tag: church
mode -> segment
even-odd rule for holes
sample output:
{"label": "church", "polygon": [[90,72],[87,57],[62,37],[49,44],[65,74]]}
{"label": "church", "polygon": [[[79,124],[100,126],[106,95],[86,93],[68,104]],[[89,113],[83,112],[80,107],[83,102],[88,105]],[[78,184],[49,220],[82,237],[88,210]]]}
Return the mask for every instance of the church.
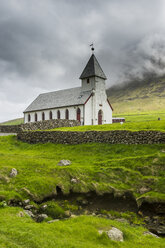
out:
{"label": "church", "polygon": [[92,54],[80,77],[81,83],[81,87],[79,87],[62,90],[46,93],[41,94],[28,106],[24,112],[24,122],[27,123],[47,120],[58,119],[78,120],[83,125],[112,124],[112,113],[113,109],[107,97],[106,93],[106,89],[105,80],[107,79],[99,63],[94,54]]}

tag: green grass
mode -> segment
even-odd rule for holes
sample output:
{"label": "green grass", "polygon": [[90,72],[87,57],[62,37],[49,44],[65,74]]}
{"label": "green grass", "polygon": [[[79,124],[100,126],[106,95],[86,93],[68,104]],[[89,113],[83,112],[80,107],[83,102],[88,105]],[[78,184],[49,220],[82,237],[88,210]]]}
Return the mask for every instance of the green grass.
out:
{"label": "green grass", "polygon": [[[36,223],[29,217],[25,215],[24,217],[19,217],[18,214],[22,210],[18,208],[8,208],[0,209],[0,247],[5,248],[48,248],[46,247],[55,248],[87,248],[85,247],[94,248],[108,248],[106,247],[114,248],[118,247],[127,248],[132,247],[137,248],[141,247],[148,248],[152,247],[157,248],[164,248],[165,242],[163,238],[157,238],[150,236],[144,236],[143,233],[147,230],[140,226],[130,226],[129,224],[96,217],[88,216],[82,216],[49,224],[44,222],[42,223]],[[105,233],[100,235],[97,230],[103,230],[105,231],[111,229],[112,226],[118,228],[122,231],[124,235],[124,242],[118,242],[112,241],[107,237]]]}
{"label": "green grass", "polygon": [[[137,131],[148,130],[146,131],[152,130],[165,132],[165,120],[161,120],[159,121],[143,121],[131,122],[127,122],[122,124],[118,123],[111,124],[97,125],[83,126],[67,127],[63,127],[59,128],[51,129],[51,131],[101,131],[120,130],[124,130]],[[49,129],[48,131],[50,131]]]}
{"label": "green grass", "polygon": [[[153,195],[155,194],[155,199],[160,199],[165,200],[165,183],[164,174],[165,152],[165,145],[121,145],[99,144],[66,145],[56,144],[38,144],[32,145],[17,141],[15,137],[11,136],[7,137],[0,137],[0,199],[6,199],[17,198],[21,199],[29,197],[28,190],[35,200],[41,200],[45,197],[55,193],[57,185],[61,187],[64,193],[68,193],[71,189],[75,192],[87,192],[95,189],[99,193],[131,190],[136,198],[140,197],[139,190],[143,185],[151,188],[150,192],[145,194],[145,196],[154,199]],[[71,160],[72,164],[66,167],[62,167],[57,165],[61,159],[67,159]],[[9,173],[14,166],[18,171],[18,176],[14,178],[9,178]],[[71,183],[71,178],[79,178],[79,183],[75,184]]]}
{"label": "green grass", "polygon": [[17,119],[11,120],[1,123],[0,124],[1,125],[17,125],[25,123],[24,122],[24,118],[19,118]]}
{"label": "green grass", "polygon": [[125,112],[127,113],[117,114],[113,113],[113,117],[125,117],[126,122],[138,122],[153,121],[157,121],[158,119],[159,118],[164,121],[165,119],[165,112],[161,111],[163,112],[149,112],[133,113],[129,113]]}

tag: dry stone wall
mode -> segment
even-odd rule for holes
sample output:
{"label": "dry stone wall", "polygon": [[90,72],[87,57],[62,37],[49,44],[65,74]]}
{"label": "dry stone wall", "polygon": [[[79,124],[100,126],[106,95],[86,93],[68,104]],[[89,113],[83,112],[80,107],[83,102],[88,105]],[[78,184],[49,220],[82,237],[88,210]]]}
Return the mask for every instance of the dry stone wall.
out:
{"label": "dry stone wall", "polygon": [[57,119],[52,119],[54,120],[48,120],[35,122],[27,123],[22,125],[22,130],[27,130],[25,131],[32,130],[45,130],[52,129],[60,127],[66,127],[79,126],[80,124],[80,122],[76,120]]}
{"label": "dry stone wall", "polygon": [[80,124],[80,122],[76,120],[65,120],[59,119],[61,120],[49,120],[34,122],[18,125],[0,125],[0,132],[5,133],[17,133],[23,131],[40,130],[44,130],[56,128],[61,127],[66,127],[79,126]]}
{"label": "dry stone wall", "polygon": [[21,130],[21,125],[0,125],[0,132],[3,133],[17,133],[21,131],[22,129]]}
{"label": "dry stone wall", "polygon": [[94,142],[98,143],[121,144],[165,144],[165,133],[161,132],[153,131],[142,131],[134,132],[122,130],[118,130],[120,131],[95,131],[77,132],[73,132],[51,131],[42,131],[26,132],[22,132],[17,135],[17,138],[22,141],[27,142],[32,144],[37,143],[48,143],[46,142],[65,144],[77,144]]}

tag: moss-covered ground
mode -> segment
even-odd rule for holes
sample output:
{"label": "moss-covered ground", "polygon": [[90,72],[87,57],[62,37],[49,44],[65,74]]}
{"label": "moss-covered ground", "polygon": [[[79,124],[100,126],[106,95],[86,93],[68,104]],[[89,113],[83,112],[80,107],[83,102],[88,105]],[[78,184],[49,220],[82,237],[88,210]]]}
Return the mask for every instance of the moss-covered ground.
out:
{"label": "moss-covered ground", "polygon": [[[164,166],[165,160],[165,145],[129,145],[91,144],[72,145],[50,144],[38,144],[32,145],[18,141],[13,135],[8,137],[0,137],[0,197],[6,199],[27,197],[28,190],[34,195],[35,200],[42,200],[43,198],[56,192],[56,186],[59,185],[64,193],[68,193],[71,189],[75,192],[86,192],[94,190],[100,193],[105,192],[109,192],[131,190],[136,198],[141,196],[139,192],[142,185],[150,188],[150,191],[144,195],[165,200],[164,194],[165,190]],[[62,159],[68,159],[73,163],[69,166],[58,166],[58,162]],[[14,166],[18,171],[18,175],[14,178],[9,178],[9,173]],[[79,183],[75,184],[71,183],[71,178],[78,178]]]}
{"label": "moss-covered ground", "polygon": [[[10,136],[6,137],[0,137],[0,201],[14,199],[23,200],[29,198],[33,201],[41,201],[46,197],[56,193],[56,186],[60,187],[64,193],[69,193],[70,189],[74,192],[84,192],[95,191],[100,194],[107,192],[112,192],[116,194],[127,191],[131,191],[135,198],[145,197],[150,201],[165,201],[165,180],[164,176],[165,152],[165,145],[120,145],[98,144],[65,145],[55,144],[38,144],[32,145],[17,141],[15,136]],[[48,247],[52,248],[57,247],[63,248],[96,247],[100,248],[107,247],[140,247],[148,248],[152,247],[164,247],[165,243],[163,238],[156,238],[149,236],[144,236],[143,232],[147,230],[143,227],[135,224],[123,223],[113,220],[91,216],[82,216],[59,221],[49,224],[47,222],[37,223],[25,214],[21,218],[19,213],[23,208],[4,206],[0,203],[0,247],[5,248],[13,248],[26,247],[31,248]],[[64,209],[54,202],[47,202],[48,207],[46,213],[53,218],[65,217],[64,210],[70,210],[77,211],[77,206],[67,201],[63,201]],[[100,235],[97,230],[108,230],[112,225],[123,231],[124,235],[124,243],[119,243],[109,240],[105,234]],[[62,167],[57,164],[62,159],[68,159],[72,162],[70,166]],[[18,169],[18,175],[11,179],[9,175],[12,168]],[[120,214],[109,212],[113,215],[130,218],[130,214],[125,213]],[[149,192],[143,194],[140,190],[143,187],[149,188]],[[79,182],[75,184],[71,182],[71,178],[77,178]],[[102,210],[103,215],[106,210]],[[136,219],[134,222],[139,223]]]}
{"label": "moss-covered ground", "polygon": [[[127,248],[132,247],[137,248],[141,247],[146,248],[154,247],[159,248],[164,248],[165,243],[163,238],[156,238],[149,235],[144,236],[143,233],[147,230],[140,226],[131,226],[127,223],[121,223],[117,221],[110,220],[97,217],[87,216],[82,216],[65,220],[59,221],[49,224],[45,222],[41,223],[36,223],[29,217],[25,214],[23,217],[19,217],[20,208],[11,208],[7,207],[0,210],[0,247],[5,248],[51,248],[102,248],[107,247],[114,248],[118,247]],[[111,241],[105,234],[99,234],[98,230],[109,230],[113,226],[123,231],[124,237],[124,242]]]}

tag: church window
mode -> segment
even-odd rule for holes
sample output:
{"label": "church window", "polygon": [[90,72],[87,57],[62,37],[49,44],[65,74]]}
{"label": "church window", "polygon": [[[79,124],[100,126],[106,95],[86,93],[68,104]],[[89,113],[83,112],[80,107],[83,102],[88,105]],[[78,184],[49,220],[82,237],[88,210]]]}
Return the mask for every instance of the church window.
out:
{"label": "church window", "polygon": [[79,107],[77,110],[77,120],[80,121],[81,119],[81,111]]}
{"label": "church window", "polygon": [[35,121],[36,123],[38,118],[37,117],[37,113],[35,113]]}
{"label": "church window", "polygon": [[51,121],[53,117],[52,112],[51,110],[49,113],[49,118]]}
{"label": "church window", "polygon": [[65,114],[65,119],[67,119],[68,121],[69,117],[69,112],[67,108]]}
{"label": "church window", "polygon": [[90,79],[88,77],[87,79],[87,83],[89,84],[90,83]]}
{"label": "church window", "polygon": [[57,119],[60,119],[60,111],[58,109],[57,114]]}
{"label": "church window", "polygon": [[42,112],[42,121],[46,120],[45,119],[45,114],[46,113]]}
{"label": "church window", "polygon": [[28,115],[28,122],[32,121],[31,120],[31,117],[29,113]]}

